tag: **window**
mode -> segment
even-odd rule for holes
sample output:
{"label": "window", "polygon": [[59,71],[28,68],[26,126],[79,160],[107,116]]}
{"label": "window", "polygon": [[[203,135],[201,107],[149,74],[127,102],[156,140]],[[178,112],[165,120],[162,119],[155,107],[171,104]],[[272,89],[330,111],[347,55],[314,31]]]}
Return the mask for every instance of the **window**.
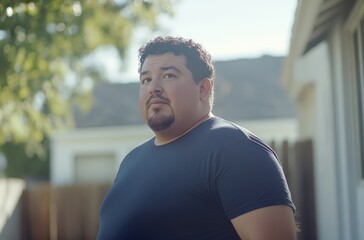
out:
{"label": "window", "polygon": [[361,20],[354,33],[354,39],[353,39],[355,59],[355,74],[356,82],[355,80],[357,98],[358,124],[359,135],[360,157],[361,173],[361,177],[364,178],[364,16]]}

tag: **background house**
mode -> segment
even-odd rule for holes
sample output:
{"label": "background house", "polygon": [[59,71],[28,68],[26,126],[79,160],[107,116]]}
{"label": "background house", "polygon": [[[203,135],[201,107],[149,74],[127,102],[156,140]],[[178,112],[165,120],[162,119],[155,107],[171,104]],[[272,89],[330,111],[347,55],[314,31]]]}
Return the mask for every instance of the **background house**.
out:
{"label": "background house", "polygon": [[[84,112],[75,107],[74,112],[75,128],[56,132],[52,138],[51,177],[51,182],[55,184],[67,184],[87,182],[111,182],[114,178],[121,160],[134,146],[154,135],[143,123],[138,108],[138,96],[139,82],[132,83],[101,83],[94,88],[93,97],[93,105],[90,111]],[[294,139],[296,135],[296,127],[295,112],[293,102],[280,84],[280,75],[283,61],[282,57],[263,56],[255,59],[242,59],[220,62],[216,62],[217,77],[215,85],[215,104],[213,112],[217,115],[236,122],[246,127],[267,141],[281,141],[285,139]]]}
{"label": "background house", "polygon": [[312,139],[314,146],[314,175],[317,233],[317,239],[326,240],[353,240],[364,239],[364,102],[364,0],[299,0],[297,5],[296,16],[292,32],[289,54],[285,61],[283,83],[290,92],[296,102],[298,123],[298,139]]}

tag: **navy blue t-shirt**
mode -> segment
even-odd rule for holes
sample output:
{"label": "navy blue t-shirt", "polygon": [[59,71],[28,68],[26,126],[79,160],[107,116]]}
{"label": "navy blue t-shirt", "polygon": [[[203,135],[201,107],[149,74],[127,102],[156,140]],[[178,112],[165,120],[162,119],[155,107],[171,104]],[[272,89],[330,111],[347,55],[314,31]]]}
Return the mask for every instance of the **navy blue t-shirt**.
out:
{"label": "navy blue t-shirt", "polygon": [[156,146],[153,138],[135,148],[126,156],[121,165],[114,183],[104,200],[100,212],[100,226],[98,240],[126,239],[131,240],[147,239],[165,240],[182,239],[186,240],[221,239],[240,239],[232,226],[231,219],[258,208],[274,205],[288,205],[294,208],[284,174],[275,154],[268,146],[247,130],[220,118],[214,116],[178,139],[164,145]]}

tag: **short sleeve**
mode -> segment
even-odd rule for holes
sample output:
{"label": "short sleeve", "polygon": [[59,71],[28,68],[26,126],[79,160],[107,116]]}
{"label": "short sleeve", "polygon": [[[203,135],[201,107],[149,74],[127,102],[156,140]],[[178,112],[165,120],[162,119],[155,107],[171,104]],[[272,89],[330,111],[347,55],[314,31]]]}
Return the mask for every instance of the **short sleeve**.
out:
{"label": "short sleeve", "polygon": [[253,210],[273,205],[286,205],[291,206],[293,210],[295,209],[287,183],[281,166],[274,152],[268,146],[252,141],[238,141],[228,146],[220,153],[216,164],[214,180],[215,188],[218,196],[224,209],[226,215],[231,219]]}

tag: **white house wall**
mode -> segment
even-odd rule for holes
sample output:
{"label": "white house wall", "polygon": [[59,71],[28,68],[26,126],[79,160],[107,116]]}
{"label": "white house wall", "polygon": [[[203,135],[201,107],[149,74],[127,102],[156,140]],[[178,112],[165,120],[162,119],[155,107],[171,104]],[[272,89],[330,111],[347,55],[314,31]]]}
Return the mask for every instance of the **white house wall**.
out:
{"label": "white house wall", "polygon": [[364,239],[364,235],[358,236],[358,230],[362,228],[359,223],[364,221],[358,222],[356,216],[358,210],[363,209],[363,201],[361,201],[361,207],[356,206],[357,199],[356,194],[357,179],[356,168],[356,158],[352,156],[349,149],[352,148],[350,141],[352,131],[357,131],[351,123],[352,119],[348,116],[352,116],[351,105],[352,95],[350,89],[350,76],[347,62],[350,57],[348,49],[349,44],[345,44],[348,39],[344,37],[347,33],[344,28],[342,19],[337,18],[328,37],[330,44],[330,56],[332,67],[332,87],[334,110],[333,114],[334,124],[332,131],[335,135],[335,154],[337,167],[338,187],[338,195],[340,215],[341,239]]}
{"label": "white house wall", "polygon": [[[313,123],[312,129],[314,146],[314,164],[316,207],[316,214],[318,234],[318,239],[341,240],[340,233],[340,218],[337,198],[338,194],[337,189],[337,182],[335,156],[335,147],[333,128],[334,130],[333,115],[333,107],[331,91],[331,71],[330,69],[329,50],[327,45],[324,41],[294,63],[294,79],[301,85],[300,92],[304,89],[305,84],[314,84],[315,90],[311,90],[310,94],[315,93],[314,100],[311,107],[314,112],[313,116],[300,114],[299,124],[308,121]],[[309,105],[304,107],[309,110]],[[298,91],[297,97],[300,95]]]}
{"label": "white house wall", "polygon": [[297,107],[297,118],[299,122],[297,127],[298,131],[298,135],[300,139],[312,139],[315,134],[316,129],[315,124],[316,118],[317,120],[316,113],[315,104],[316,100],[315,85],[314,83],[308,83],[305,87],[301,88],[301,92],[298,96]]}
{"label": "white house wall", "polygon": [[78,155],[107,154],[111,154],[115,155],[115,165],[114,172],[110,173],[112,177],[116,175],[120,163],[124,156],[134,147],[152,136],[152,132],[147,127],[141,126],[127,126],[125,127],[109,127],[89,129],[77,129],[59,132],[55,133],[52,138],[51,174],[51,182],[55,184],[69,184],[75,182],[75,157]]}
{"label": "white house wall", "polygon": [[[347,156],[348,162],[350,163],[349,168],[351,174],[349,180],[350,180],[349,184],[355,188],[354,200],[350,203],[355,206],[353,216],[355,216],[356,224],[356,228],[358,232],[358,238],[356,239],[364,240],[364,180],[362,176],[360,162],[361,160],[360,151],[363,146],[360,146],[359,135],[360,135],[358,125],[359,123],[357,95],[357,89],[355,72],[354,51],[353,41],[352,37],[356,28],[358,27],[360,23],[364,18],[364,0],[357,0],[347,20],[343,29],[347,36],[347,41],[344,46],[348,48],[346,51],[346,59],[350,62],[345,75],[349,81],[344,82],[351,87],[348,91],[351,102],[348,102],[346,109],[353,109],[347,116],[348,122],[346,126],[347,132],[346,139],[348,139],[347,149],[348,147]],[[353,160],[357,161],[354,163],[351,161]],[[364,59],[362,59],[361,64],[363,63]],[[364,74],[362,71],[362,77]]]}

